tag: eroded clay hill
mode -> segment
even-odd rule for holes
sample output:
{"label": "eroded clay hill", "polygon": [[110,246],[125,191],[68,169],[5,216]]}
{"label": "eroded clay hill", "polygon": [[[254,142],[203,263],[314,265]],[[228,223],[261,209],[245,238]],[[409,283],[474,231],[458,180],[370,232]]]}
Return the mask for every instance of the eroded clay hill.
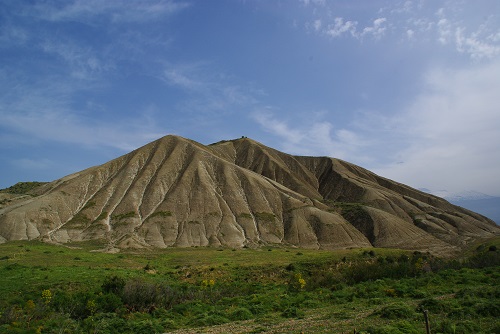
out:
{"label": "eroded clay hill", "polygon": [[105,239],[110,247],[178,247],[205,246],[250,247],[279,244],[311,248],[390,247],[430,251],[437,253],[449,252],[477,239],[487,238],[500,234],[500,230],[494,222],[480,215],[453,205],[444,200],[381,177],[364,169],[340,160],[324,157],[302,157],[285,154],[246,138],[218,143],[207,146],[176,136],[167,136],[100,166],[90,168],[39,187],[35,197],[25,198],[0,209],[0,241],[37,239],[62,243],[95,239]]}

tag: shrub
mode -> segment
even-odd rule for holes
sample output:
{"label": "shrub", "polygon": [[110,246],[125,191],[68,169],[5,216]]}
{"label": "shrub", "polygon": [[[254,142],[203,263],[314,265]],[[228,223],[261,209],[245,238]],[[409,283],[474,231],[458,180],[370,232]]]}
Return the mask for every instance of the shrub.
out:
{"label": "shrub", "polygon": [[296,306],[291,306],[287,308],[281,313],[281,317],[282,316],[286,318],[301,318],[304,316],[304,312],[299,308]]}
{"label": "shrub", "polygon": [[131,322],[129,326],[130,330],[130,333],[139,334],[141,334],[162,333],[164,330],[163,326],[160,324],[159,320],[155,319],[146,319],[148,320],[143,320],[135,322]]}
{"label": "shrub", "polygon": [[101,286],[101,289],[106,293],[111,293],[119,295],[122,293],[125,286],[125,280],[122,278],[115,275],[107,277]]}
{"label": "shrub", "polygon": [[154,284],[145,282],[141,280],[134,280],[126,283],[124,287],[123,292],[122,298],[124,303],[132,310],[137,311],[143,311],[148,310],[152,306],[156,304],[157,296],[157,290]]}
{"label": "shrub", "polygon": [[414,316],[415,312],[408,306],[404,304],[398,303],[386,306],[381,309],[374,314],[378,314],[381,318],[391,319],[397,319],[410,318]]}
{"label": "shrub", "polygon": [[434,324],[432,328],[434,332],[445,334],[457,334],[457,324],[448,319],[445,319],[441,321],[438,321]]}
{"label": "shrub", "polygon": [[481,302],[475,305],[475,312],[477,315],[489,317],[490,316],[499,318],[500,316],[500,302],[497,298],[492,300],[488,300],[488,301]]}
{"label": "shrub", "polygon": [[476,321],[466,320],[457,323],[456,328],[456,333],[459,334],[478,333],[481,331],[480,327]]}
{"label": "shrub", "polygon": [[446,305],[443,301],[435,299],[436,298],[427,298],[420,302],[417,309],[422,310],[427,310],[432,313],[440,313],[446,310]]}
{"label": "shrub", "polygon": [[60,313],[52,313],[49,317],[44,320],[43,324],[43,328],[41,333],[78,333],[80,329],[77,321],[70,318],[68,314]]}
{"label": "shrub", "polygon": [[97,296],[95,302],[96,302],[97,310],[98,310],[105,313],[110,312],[116,312],[116,310],[122,307],[123,303],[120,297],[113,293],[107,293],[105,294],[101,294]]}
{"label": "shrub", "polygon": [[221,324],[229,322],[229,319],[225,317],[225,316],[218,312],[206,312],[199,315],[194,319],[190,322],[190,325],[197,326],[212,326]]}
{"label": "shrub", "polygon": [[231,321],[245,320],[252,319],[253,317],[253,315],[251,311],[244,307],[238,307],[228,314]]}
{"label": "shrub", "polygon": [[59,291],[54,294],[54,297],[51,302],[52,308],[62,313],[68,314],[73,319],[84,319],[91,315],[87,305],[89,301],[94,299],[94,295],[90,293],[81,291],[74,293],[63,291]]}

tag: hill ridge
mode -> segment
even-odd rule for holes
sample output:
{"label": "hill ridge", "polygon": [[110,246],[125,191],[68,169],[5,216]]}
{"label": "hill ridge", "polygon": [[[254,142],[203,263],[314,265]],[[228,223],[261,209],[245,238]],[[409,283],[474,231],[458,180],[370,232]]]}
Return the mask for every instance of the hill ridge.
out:
{"label": "hill ridge", "polygon": [[63,243],[93,239],[106,239],[110,247],[179,247],[202,246],[253,247],[265,245],[285,245],[309,248],[394,247],[423,250],[442,253],[454,251],[475,240],[494,236],[500,233],[496,224],[487,218],[451,204],[445,200],[382,177],[363,168],[335,158],[295,156],[278,151],[246,137],[204,145],[176,135],[167,135],[106,163],[67,176],[42,186],[40,196],[0,209],[0,241],[35,239]]}

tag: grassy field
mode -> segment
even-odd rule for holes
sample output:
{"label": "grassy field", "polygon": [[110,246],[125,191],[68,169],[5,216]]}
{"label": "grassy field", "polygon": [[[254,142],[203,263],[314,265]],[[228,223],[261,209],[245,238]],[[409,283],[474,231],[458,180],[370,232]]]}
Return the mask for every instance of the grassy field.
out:
{"label": "grassy field", "polygon": [[462,259],[438,259],[426,254],[386,249],[364,249],[329,251],[282,248],[242,249],[194,248],[126,251],[114,254],[99,252],[99,243],[72,244],[71,248],[34,242],[12,242],[0,245],[0,333],[354,333],[426,333],[422,310],[429,310],[432,333],[500,333],[500,239],[484,244],[474,245]]}

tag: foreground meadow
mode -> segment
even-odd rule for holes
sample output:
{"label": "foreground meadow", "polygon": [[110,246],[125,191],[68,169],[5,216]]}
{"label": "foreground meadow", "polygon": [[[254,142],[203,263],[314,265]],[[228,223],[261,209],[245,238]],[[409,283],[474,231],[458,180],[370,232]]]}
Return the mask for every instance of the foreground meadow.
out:
{"label": "foreground meadow", "polygon": [[102,245],[94,243],[72,244],[71,248],[34,242],[13,242],[0,245],[0,333],[354,333],[427,333],[422,310],[428,311],[432,333],[500,333],[500,241],[496,239],[481,245],[476,245],[461,259],[439,259],[426,254],[385,249],[364,249],[329,251],[318,251],[288,248],[235,249],[221,248],[197,248],[127,251],[114,254],[97,252]]}

